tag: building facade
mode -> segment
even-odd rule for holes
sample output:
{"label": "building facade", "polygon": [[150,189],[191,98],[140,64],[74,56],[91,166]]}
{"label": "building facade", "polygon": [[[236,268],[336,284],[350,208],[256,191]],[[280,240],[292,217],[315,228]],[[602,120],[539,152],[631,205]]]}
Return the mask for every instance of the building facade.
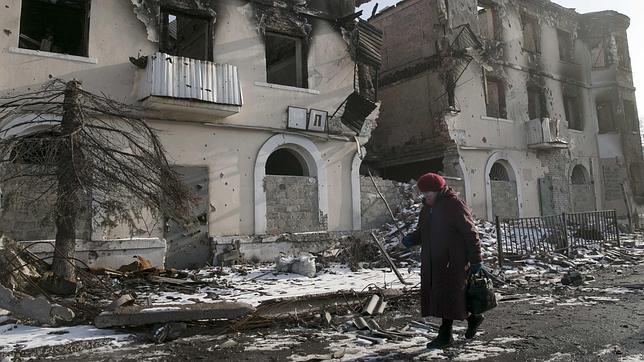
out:
{"label": "building facade", "polygon": [[383,63],[379,79],[379,94],[382,104],[378,125],[368,145],[368,164],[386,178],[406,181],[428,171],[438,171],[461,180],[453,182],[480,218],[523,217],[616,208],[620,216],[626,216],[643,202],[642,150],[626,32],[630,18],[613,11],[581,14],[546,0],[405,0],[371,18],[369,22],[384,32]]}
{"label": "building facade", "polygon": [[[168,239],[168,266],[185,267],[211,262],[213,243],[218,237],[318,230],[333,231],[360,229],[359,152],[357,144],[365,144],[378,108],[366,87],[358,88],[358,68],[365,74],[372,65],[359,60],[365,53],[358,42],[360,25],[354,19],[355,1],[334,1],[200,0],[64,1],[22,0],[3,2],[0,23],[3,32],[0,38],[0,92],[14,93],[37,88],[52,78],[78,79],[86,91],[105,94],[115,100],[144,107],[147,122],[158,131],[170,159],[200,199],[193,213],[196,221],[190,230],[153,219],[137,232],[121,228],[89,230],[86,238],[96,241],[135,237],[155,237]],[[47,224],[47,212],[33,206],[22,210],[3,210],[3,232],[20,240],[53,239],[51,223]]]}

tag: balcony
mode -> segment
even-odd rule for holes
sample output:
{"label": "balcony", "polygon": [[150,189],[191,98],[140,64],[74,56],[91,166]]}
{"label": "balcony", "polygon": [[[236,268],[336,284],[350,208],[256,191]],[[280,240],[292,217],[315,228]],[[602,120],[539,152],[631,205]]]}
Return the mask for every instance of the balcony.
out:
{"label": "balcony", "polygon": [[553,120],[549,118],[539,118],[528,121],[527,126],[527,133],[528,137],[527,140],[528,148],[533,149],[562,149],[569,148],[569,142],[562,137],[560,131],[561,129],[560,120]]}
{"label": "balcony", "polygon": [[227,117],[240,111],[242,104],[242,95],[237,67],[229,64],[220,64],[161,53],[157,53],[148,57],[139,86],[139,99],[147,110],[154,111],[161,111],[165,115],[179,114],[183,117],[198,116],[206,116]]}

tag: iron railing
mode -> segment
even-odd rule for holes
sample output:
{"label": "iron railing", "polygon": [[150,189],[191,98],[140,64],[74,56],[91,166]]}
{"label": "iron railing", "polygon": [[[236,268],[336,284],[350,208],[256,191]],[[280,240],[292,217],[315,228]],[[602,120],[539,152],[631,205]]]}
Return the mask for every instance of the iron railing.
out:
{"label": "iron railing", "polygon": [[497,244],[500,266],[504,257],[509,256],[518,256],[535,253],[559,252],[568,255],[572,249],[598,243],[612,241],[620,245],[620,240],[615,209],[608,211],[602,211],[564,214],[551,216],[509,219],[496,217]]}

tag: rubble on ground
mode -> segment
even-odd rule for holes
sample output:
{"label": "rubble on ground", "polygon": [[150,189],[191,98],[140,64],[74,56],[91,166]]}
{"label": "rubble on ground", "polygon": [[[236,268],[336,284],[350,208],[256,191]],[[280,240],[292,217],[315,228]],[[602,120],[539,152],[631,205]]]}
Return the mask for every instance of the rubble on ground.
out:
{"label": "rubble on ground", "polygon": [[[0,275],[0,308],[9,309],[1,297],[2,293],[20,296],[25,303],[33,303],[32,299],[49,304],[38,307],[39,315],[24,313],[13,307],[11,316],[0,321],[0,335],[27,328],[20,323],[52,325],[60,321],[110,328],[148,326],[147,340],[162,343],[178,338],[189,330],[192,323],[209,324],[222,333],[229,331],[247,331],[280,323],[317,323],[338,333],[355,335],[355,348],[372,348],[434,335],[436,327],[424,321],[395,330],[380,327],[376,317],[397,310],[397,305],[418,298],[420,278],[420,247],[404,248],[399,244],[403,235],[415,229],[421,206],[412,186],[401,184],[407,203],[395,212],[396,220],[382,226],[374,234],[394,262],[401,279],[397,278],[374,239],[348,235],[336,238],[325,251],[317,254],[281,255],[275,263],[257,264],[244,263],[238,247],[228,250],[227,266],[207,267],[196,270],[157,269],[141,256],[117,270],[79,268],[72,296],[64,297],[49,294],[38,287],[47,274],[48,265],[17,245],[0,248],[0,270],[11,270]],[[523,256],[506,256],[500,269],[498,261],[496,227],[490,222],[477,220],[485,266],[492,271],[500,303],[527,302],[538,306],[561,305],[593,305],[599,303],[615,303],[623,293],[642,293],[642,286],[623,286],[619,288],[595,288],[589,286],[596,270],[614,270],[618,273],[644,260],[644,243],[639,235],[621,235],[622,247],[598,241],[588,246],[572,249],[569,255],[554,253],[536,253]],[[237,348],[237,341],[223,341],[218,348]],[[111,332],[106,331],[89,335],[106,336]],[[588,232],[589,238],[595,238],[597,233]],[[305,356],[293,356],[295,361]],[[115,340],[124,339],[120,334]]]}

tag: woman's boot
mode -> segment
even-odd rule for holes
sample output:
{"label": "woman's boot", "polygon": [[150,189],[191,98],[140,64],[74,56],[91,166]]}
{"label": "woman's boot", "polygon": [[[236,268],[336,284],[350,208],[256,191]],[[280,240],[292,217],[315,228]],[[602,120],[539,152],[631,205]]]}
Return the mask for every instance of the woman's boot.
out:
{"label": "woman's boot", "polygon": [[440,325],[438,336],[426,345],[428,349],[442,349],[450,346],[454,343],[452,332],[452,325],[453,321],[451,320],[443,319],[441,326]]}

